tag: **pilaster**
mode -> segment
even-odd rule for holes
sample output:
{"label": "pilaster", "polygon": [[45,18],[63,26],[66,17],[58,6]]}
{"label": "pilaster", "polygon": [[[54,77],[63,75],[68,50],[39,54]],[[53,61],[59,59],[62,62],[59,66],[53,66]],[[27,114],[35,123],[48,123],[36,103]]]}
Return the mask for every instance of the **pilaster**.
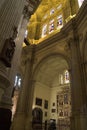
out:
{"label": "pilaster", "polygon": [[[32,105],[33,99],[34,85],[34,81],[32,75],[33,70],[34,58],[34,50],[33,50],[34,48],[32,47],[31,51],[31,55],[30,57],[32,58],[27,58],[29,59],[25,60],[25,71],[24,78],[22,83],[22,87],[20,92],[18,102],[16,111],[13,121],[12,125],[11,130],[22,130],[26,129],[24,130],[29,130],[31,129],[32,113]],[[17,123],[18,122],[20,123]]]}
{"label": "pilaster", "polygon": [[[81,61],[79,47],[79,42],[78,37],[73,36],[75,37],[73,38],[71,38],[69,42],[70,43],[71,55],[72,56],[71,63],[71,91],[72,105],[72,109],[71,124],[71,130],[82,130],[86,129],[87,123],[87,113],[86,98],[86,92],[83,81],[82,80],[83,72],[82,74],[81,65]],[[74,32],[75,35],[78,35],[76,34],[78,33]]]}

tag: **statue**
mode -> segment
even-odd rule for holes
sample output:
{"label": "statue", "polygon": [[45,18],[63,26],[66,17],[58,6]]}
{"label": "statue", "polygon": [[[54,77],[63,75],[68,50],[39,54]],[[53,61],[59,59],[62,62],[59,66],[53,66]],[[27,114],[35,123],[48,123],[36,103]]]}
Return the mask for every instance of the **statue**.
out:
{"label": "statue", "polygon": [[15,45],[14,39],[17,37],[17,29],[15,26],[13,29],[13,33],[12,37],[9,38],[5,40],[5,41],[4,45],[0,54],[0,60],[4,63],[6,67],[11,67],[11,63],[15,49],[16,46]]}

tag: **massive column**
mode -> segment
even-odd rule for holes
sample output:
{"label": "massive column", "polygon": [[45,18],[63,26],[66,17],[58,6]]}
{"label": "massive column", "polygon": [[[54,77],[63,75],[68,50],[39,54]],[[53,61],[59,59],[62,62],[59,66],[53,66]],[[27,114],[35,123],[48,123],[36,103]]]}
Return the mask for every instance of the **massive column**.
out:
{"label": "massive column", "polygon": [[[77,34],[78,34],[76,30],[74,28],[74,34],[73,38],[71,38],[69,42],[71,51],[71,59],[72,57],[71,62],[71,89],[72,105],[72,109],[71,124],[71,130],[85,130],[87,126],[87,113],[86,98],[86,91],[82,77],[83,77],[83,74],[81,66],[81,60],[79,46],[79,39]],[[75,22],[74,25],[75,27]]]}
{"label": "massive column", "polygon": [[[6,39],[9,39],[14,43],[13,41],[14,40],[9,38],[12,38],[13,32],[14,28],[18,27],[19,21],[20,20],[24,5],[24,0],[18,0],[20,1],[16,0],[12,1],[10,0],[6,1],[8,0],[2,0],[4,1],[1,0],[0,9],[0,129],[6,130],[10,130],[9,129],[11,122],[11,108],[12,104],[11,99],[11,92],[12,88],[9,80],[8,70],[8,66],[6,60],[5,62],[5,58],[7,58],[7,51],[6,53],[6,57],[4,57],[4,60],[1,60],[3,55],[2,56],[3,52],[3,47],[5,50],[5,43],[7,47],[7,44]],[[9,46],[7,49],[9,50]]]}
{"label": "massive column", "polygon": [[[9,53],[11,48],[10,47],[13,47],[14,43],[14,40],[12,38],[13,33],[15,28],[18,28],[19,22],[21,18],[23,12],[24,13],[26,17],[34,13],[34,12],[38,6],[40,2],[41,1],[34,1],[28,0],[30,1],[24,0],[5,0],[1,0],[0,3],[0,84],[1,82],[0,89],[0,123],[0,129],[6,130],[10,130],[9,129],[11,122],[11,107],[12,105],[11,98],[13,86],[13,80],[15,73],[16,70],[18,66],[15,67],[15,69],[14,71],[14,65],[12,66],[13,68],[9,69],[11,70],[9,74],[8,72],[7,67],[11,67],[11,63],[9,65],[9,60],[12,61],[12,57],[13,58],[11,55],[13,54],[14,50],[12,50],[12,53]],[[24,36],[23,36],[25,29],[26,26],[22,28],[21,29],[19,38],[21,39],[20,42],[22,43]],[[9,41],[12,42],[11,46],[7,46],[7,45],[7,40],[9,44]],[[21,52],[21,44],[20,47],[16,48],[16,50],[17,53],[18,51],[17,49],[20,48],[20,49],[19,53]],[[17,58],[16,61],[18,64],[17,60],[19,60],[18,58],[20,58],[20,54],[17,57],[17,55],[15,52]],[[17,38],[15,42],[19,43],[19,39]],[[12,81],[11,85],[8,78],[9,77]],[[3,59],[3,52],[4,51],[5,56]],[[8,74],[11,76],[6,75]],[[24,23],[27,24],[27,22]],[[24,7],[24,12],[23,10]],[[6,45],[7,47],[6,49]],[[1,60],[2,59],[4,60]]]}
{"label": "massive column", "polygon": [[[24,20],[22,15],[21,21],[22,19],[21,29],[20,27],[18,36],[15,41],[16,43],[16,47],[14,55],[12,62],[11,68],[9,73],[9,71],[8,70],[8,74],[7,78],[8,77],[10,81],[10,85],[8,85],[5,89],[5,91],[1,99],[1,103],[0,104],[1,110],[8,111],[6,113],[8,113],[9,111],[10,115],[10,119],[11,121],[11,117],[12,113],[11,115],[12,101],[12,91],[14,86],[14,82],[15,76],[16,75],[18,71],[18,67],[20,63],[20,57],[22,48],[23,38],[24,40],[24,35],[26,28],[27,22],[28,22],[25,18]],[[5,68],[4,70],[2,70],[6,72],[5,73],[7,72],[6,71]],[[7,114],[5,115],[9,116]],[[5,66],[3,67],[6,68]],[[7,75],[5,74],[5,76]],[[4,85],[5,87],[5,84]],[[2,114],[2,111],[1,112]],[[5,122],[4,123],[5,125]]]}
{"label": "massive column", "polygon": [[[24,0],[20,1],[22,0],[19,1],[15,0],[11,2],[12,1],[8,0],[8,2],[5,0],[3,1],[2,1],[0,5],[2,5],[0,8],[0,54],[1,52],[1,51],[4,45],[6,39],[11,37],[13,32],[13,28],[18,26],[18,24],[20,19],[24,4]],[[3,70],[4,72],[4,69],[6,74],[6,70],[7,70],[5,66],[1,61],[0,63],[0,71],[1,69],[0,73],[1,72],[0,74],[3,75],[4,75]],[[1,97],[2,93],[1,95],[2,91],[0,94]],[[19,7],[20,4],[20,9]],[[1,91],[1,87],[0,89]],[[2,90],[3,92],[3,89]]]}
{"label": "massive column", "polygon": [[32,112],[32,105],[33,99],[34,85],[34,81],[32,75],[33,71],[34,57],[34,52],[35,54],[34,50],[35,48],[33,47],[36,47],[32,45],[30,48],[32,48],[28,51],[30,52],[30,57],[25,60],[25,70],[24,77],[21,90],[18,101],[16,113],[15,112],[14,119],[12,125],[11,130],[31,130],[31,126]]}
{"label": "massive column", "polygon": [[16,46],[14,56],[12,62],[11,68],[9,72],[9,77],[11,81],[12,85],[13,86],[15,85],[13,84],[15,80],[15,75],[16,77],[17,73],[19,73],[20,60],[22,48],[24,40],[24,37],[27,26],[28,21],[25,17],[24,19],[24,15],[22,15],[21,18],[18,28],[19,32],[17,37],[15,41],[16,42]]}

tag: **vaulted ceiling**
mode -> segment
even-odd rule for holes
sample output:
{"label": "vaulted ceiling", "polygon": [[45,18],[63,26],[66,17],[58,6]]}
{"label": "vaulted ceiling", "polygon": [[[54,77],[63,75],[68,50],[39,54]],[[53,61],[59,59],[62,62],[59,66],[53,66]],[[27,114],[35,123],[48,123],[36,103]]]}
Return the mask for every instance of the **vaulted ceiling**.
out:
{"label": "vaulted ceiling", "polygon": [[[34,78],[36,81],[37,82],[41,83],[42,84],[46,85],[50,87],[53,87],[56,82],[58,85],[59,79],[59,75],[62,71],[63,72],[64,69],[68,69],[68,65],[65,59],[62,58],[57,56],[52,56],[54,57],[51,57],[47,59],[40,64],[37,69],[37,71]],[[34,21],[38,18],[42,19],[44,15],[46,15],[47,12],[50,11],[51,8],[57,7],[61,4],[64,5],[66,1],[67,0],[42,0],[41,4],[39,6],[36,11],[34,15],[32,15],[30,21],[31,23],[36,22]]]}
{"label": "vaulted ceiling", "polygon": [[52,8],[56,7],[61,4],[62,4],[62,6],[65,4],[66,0],[42,0],[42,1],[37,9],[37,10],[34,15],[34,16],[32,16],[32,19],[35,19],[33,17],[35,17],[35,14],[36,15],[41,18],[48,12],[46,11],[48,11]]}
{"label": "vaulted ceiling", "polygon": [[53,56],[51,57],[50,57],[46,59],[38,66],[37,71],[34,78],[35,78],[36,82],[38,82],[47,86],[52,87],[56,85],[54,84],[58,85],[59,83],[59,74],[61,74],[65,71],[64,70],[68,69],[68,65],[66,61],[66,60],[61,57],[57,56]]}

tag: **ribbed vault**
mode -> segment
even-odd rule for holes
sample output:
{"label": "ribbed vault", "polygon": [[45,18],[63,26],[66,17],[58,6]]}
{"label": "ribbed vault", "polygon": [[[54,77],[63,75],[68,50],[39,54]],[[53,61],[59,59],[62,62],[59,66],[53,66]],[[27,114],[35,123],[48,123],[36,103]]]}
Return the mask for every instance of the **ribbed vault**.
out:
{"label": "ribbed vault", "polygon": [[64,71],[62,70],[68,69],[68,65],[65,59],[62,58],[58,56],[52,56],[48,58],[47,58],[44,60],[38,65],[36,70],[34,80],[35,78],[36,82],[40,82],[42,84],[46,85],[50,87],[53,87],[54,85],[54,81],[59,82],[59,74],[60,74]]}

